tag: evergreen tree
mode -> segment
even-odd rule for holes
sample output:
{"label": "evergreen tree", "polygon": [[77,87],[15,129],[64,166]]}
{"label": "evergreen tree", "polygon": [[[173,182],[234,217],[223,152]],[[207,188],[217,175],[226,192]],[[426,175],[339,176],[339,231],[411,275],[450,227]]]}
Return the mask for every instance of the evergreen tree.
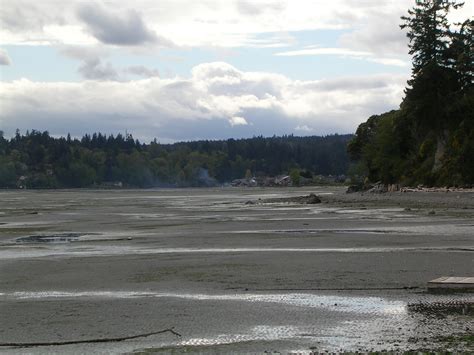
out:
{"label": "evergreen tree", "polygon": [[453,32],[450,34],[451,40],[451,44],[446,52],[446,57],[449,64],[457,73],[461,91],[467,91],[472,89],[474,80],[474,20],[468,19],[464,23],[459,24],[460,28],[458,32]]}
{"label": "evergreen tree", "polygon": [[81,139],[50,137],[48,133],[33,130],[22,136],[18,130],[14,138],[6,139],[0,130],[0,188],[22,186],[29,188],[84,187],[119,181],[125,186],[136,187],[167,186],[206,186],[213,181],[224,183],[244,176],[251,177],[253,171],[259,176],[273,176],[287,173],[298,166],[307,170],[311,178],[311,171],[318,174],[333,175],[344,174],[348,167],[348,159],[345,147],[351,136],[303,137],[275,137],[269,138],[257,137],[249,139],[232,139],[224,141],[200,141],[169,144],[160,144],[155,141],[148,145],[142,144],[130,134],[113,136],[106,136],[100,133],[87,134]]}
{"label": "evergreen tree", "polygon": [[444,53],[448,47],[450,30],[447,15],[451,8],[458,8],[464,4],[454,0],[416,0],[416,5],[408,11],[409,16],[403,16],[402,19],[405,22],[401,25],[401,29],[408,28],[409,48],[409,52],[413,57],[413,75],[416,76],[424,68],[430,64],[441,66],[445,65],[444,60]]}
{"label": "evergreen tree", "polygon": [[453,0],[417,0],[414,6],[403,19],[402,29],[406,27],[409,41],[409,52],[413,57],[412,76],[399,110],[372,117],[365,123],[360,125],[353,140],[349,143],[348,150],[352,158],[360,161],[362,168],[372,181],[380,180],[386,183],[399,182],[412,185],[421,183],[429,185],[442,184],[474,184],[474,166],[471,158],[474,154],[474,107],[473,74],[474,57],[473,52],[473,20],[468,20],[461,24],[448,24],[447,16],[450,10],[458,8],[464,4]]}

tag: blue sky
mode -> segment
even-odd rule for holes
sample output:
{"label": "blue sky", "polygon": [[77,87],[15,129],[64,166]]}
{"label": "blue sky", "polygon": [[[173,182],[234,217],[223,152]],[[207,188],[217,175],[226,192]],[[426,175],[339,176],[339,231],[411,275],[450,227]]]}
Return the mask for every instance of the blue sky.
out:
{"label": "blue sky", "polygon": [[[159,54],[152,56],[129,53],[123,53],[118,50],[112,50],[106,59],[115,67],[144,66],[158,70],[162,78],[169,78],[177,75],[184,77],[189,76],[190,70],[196,65],[207,62],[224,61],[244,71],[268,71],[282,74],[296,80],[312,80],[353,75],[367,75],[381,73],[408,74],[410,70],[409,62],[404,66],[385,65],[378,63],[372,63],[362,59],[353,57],[344,57],[333,55],[309,56],[276,56],[282,49],[268,48],[239,48],[223,51],[206,48],[193,48],[185,50],[171,49],[162,49]],[[8,54],[14,65],[1,66],[1,80],[9,81],[26,78],[36,81],[82,81],[82,76],[77,70],[78,64],[77,60],[61,54],[61,47],[53,46],[33,46],[7,45],[2,47]],[[322,37],[326,42],[333,34],[318,34],[325,31],[312,31],[315,38]],[[296,50],[300,47],[293,46],[285,49]],[[294,37],[299,40],[300,33],[295,33]],[[303,34],[301,43],[308,34]]]}
{"label": "blue sky", "polygon": [[[146,141],[156,137],[162,141],[240,137],[257,135],[350,133],[370,115],[396,108],[403,96],[403,90],[410,75],[410,60],[405,33],[399,29],[400,18],[415,2],[410,0],[320,0],[202,1],[171,0],[159,1],[139,0],[132,2],[117,1],[3,0],[0,11],[0,129],[11,135],[16,128],[48,130],[55,135],[73,134],[77,136],[99,130],[105,133],[130,132]],[[453,15],[453,19],[463,19],[473,12],[471,1]]]}

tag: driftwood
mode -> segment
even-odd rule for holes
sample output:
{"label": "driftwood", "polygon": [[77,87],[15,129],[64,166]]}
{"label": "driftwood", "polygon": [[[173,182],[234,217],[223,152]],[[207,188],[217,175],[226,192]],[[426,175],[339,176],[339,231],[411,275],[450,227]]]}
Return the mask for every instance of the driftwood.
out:
{"label": "driftwood", "polygon": [[181,338],[181,334],[178,333],[171,328],[153,332],[147,333],[130,336],[111,338],[101,338],[95,339],[75,340],[66,341],[50,342],[36,342],[24,343],[20,342],[4,343],[0,343],[0,347],[27,347],[50,346],[56,346],[69,345],[91,343],[98,343],[119,342],[139,338],[165,333],[169,332]]}

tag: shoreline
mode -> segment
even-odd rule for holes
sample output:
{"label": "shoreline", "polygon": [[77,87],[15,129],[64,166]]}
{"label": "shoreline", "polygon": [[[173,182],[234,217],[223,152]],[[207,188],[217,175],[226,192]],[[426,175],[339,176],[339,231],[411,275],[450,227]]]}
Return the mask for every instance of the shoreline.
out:
{"label": "shoreline", "polygon": [[460,190],[449,192],[433,190],[427,191],[409,191],[405,192],[399,191],[395,192],[375,193],[365,192],[343,193],[338,193],[324,197],[324,201],[328,201],[328,203],[343,204],[367,204],[371,206],[377,205],[384,206],[399,206],[405,208],[425,208],[433,210],[460,210],[469,213],[474,213],[474,190]]}

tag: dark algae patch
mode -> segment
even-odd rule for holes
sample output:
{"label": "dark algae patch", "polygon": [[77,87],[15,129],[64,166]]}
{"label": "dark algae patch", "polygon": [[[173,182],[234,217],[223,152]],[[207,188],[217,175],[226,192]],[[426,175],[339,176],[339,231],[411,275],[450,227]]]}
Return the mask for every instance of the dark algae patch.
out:
{"label": "dark algae patch", "polygon": [[474,301],[448,301],[444,302],[422,303],[424,302],[410,304],[407,306],[409,312],[420,313],[426,316],[443,317],[450,315],[461,315],[474,316]]}

